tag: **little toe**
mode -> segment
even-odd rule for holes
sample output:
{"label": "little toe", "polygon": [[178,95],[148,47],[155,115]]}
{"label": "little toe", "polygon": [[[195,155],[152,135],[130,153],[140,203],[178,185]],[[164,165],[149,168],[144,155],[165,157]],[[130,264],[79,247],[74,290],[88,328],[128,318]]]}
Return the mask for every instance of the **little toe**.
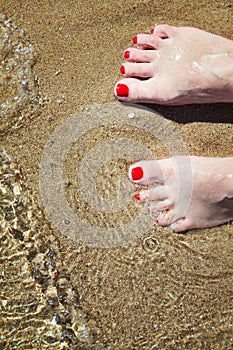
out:
{"label": "little toe", "polygon": [[122,74],[126,77],[132,77],[149,78],[153,76],[154,74],[154,67],[153,63],[131,63],[127,62],[122,65],[120,70]]}
{"label": "little toe", "polygon": [[160,38],[154,35],[148,34],[139,34],[133,38],[133,42],[137,47],[145,49],[147,48],[156,50],[162,47],[163,44],[163,40]]}
{"label": "little toe", "polygon": [[143,202],[150,201],[161,201],[166,199],[166,194],[167,186],[158,186],[148,190],[144,190],[140,191],[139,196],[139,200]]}
{"label": "little toe", "polygon": [[123,55],[124,59],[130,62],[134,62],[141,63],[139,62],[149,63],[153,61],[157,58],[158,54],[157,51],[151,50],[143,50],[135,48],[128,48],[124,53]]}
{"label": "little toe", "polygon": [[193,226],[191,221],[187,218],[183,218],[178,220],[172,224],[171,225],[172,230],[174,230],[176,232],[180,232],[187,231],[187,230],[192,228],[195,226]]}
{"label": "little toe", "polygon": [[170,38],[175,36],[177,32],[177,28],[176,27],[165,24],[161,24],[156,26],[153,31],[153,35],[161,39],[165,39]]}
{"label": "little toe", "polygon": [[156,220],[156,223],[161,226],[167,226],[173,223],[174,221],[174,215],[175,215],[173,210],[168,210],[170,211],[160,213]]}

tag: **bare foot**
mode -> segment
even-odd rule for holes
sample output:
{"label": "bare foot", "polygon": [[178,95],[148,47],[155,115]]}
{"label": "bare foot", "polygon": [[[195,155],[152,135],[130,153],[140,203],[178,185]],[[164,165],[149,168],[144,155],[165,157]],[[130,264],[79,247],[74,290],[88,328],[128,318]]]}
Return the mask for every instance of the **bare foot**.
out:
{"label": "bare foot", "polygon": [[179,232],[194,228],[199,228],[212,227],[233,220],[233,158],[209,158],[190,156],[176,156],[178,157],[169,158],[156,161],[142,161],[135,164],[130,167],[129,174],[130,179],[135,183],[142,185],[147,185],[156,184],[156,186],[139,192],[135,197],[136,199],[147,203],[151,212],[158,213],[157,223],[162,226],[170,226],[174,231]]}
{"label": "bare foot", "polygon": [[166,25],[160,25],[154,28],[153,34],[138,34],[133,40],[136,47],[128,48],[124,53],[124,57],[126,61],[121,68],[121,72],[125,78],[117,83],[115,87],[115,94],[119,100],[129,102],[147,102],[166,105],[177,105],[197,103],[233,102],[233,41],[221,37],[192,27],[177,27]]}

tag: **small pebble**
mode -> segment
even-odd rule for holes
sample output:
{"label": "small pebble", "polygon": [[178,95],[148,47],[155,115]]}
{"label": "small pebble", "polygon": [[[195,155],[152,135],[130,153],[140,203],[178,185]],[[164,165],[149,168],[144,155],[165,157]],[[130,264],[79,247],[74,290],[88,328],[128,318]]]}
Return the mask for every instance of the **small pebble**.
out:
{"label": "small pebble", "polygon": [[135,118],[135,113],[133,112],[128,114],[128,118],[131,119]]}
{"label": "small pebble", "polygon": [[5,307],[6,307],[7,303],[8,303],[7,300],[2,300],[2,306]]}

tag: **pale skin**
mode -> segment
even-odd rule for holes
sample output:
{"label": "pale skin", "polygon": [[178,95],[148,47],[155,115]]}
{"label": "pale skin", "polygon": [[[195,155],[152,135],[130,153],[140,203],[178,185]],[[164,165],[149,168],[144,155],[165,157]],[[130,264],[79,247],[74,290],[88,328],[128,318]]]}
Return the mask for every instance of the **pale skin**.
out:
{"label": "pale skin", "polygon": [[[233,41],[221,37],[195,28],[185,27],[175,27],[167,25],[160,25],[155,27],[152,34],[138,34],[133,40],[135,47],[128,48],[124,53],[125,62],[121,68],[121,72],[125,77],[115,85],[115,94],[120,101],[135,103],[143,102],[167,105],[179,105],[199,103],[233,102]],[[233,158],[211,158],[188,156],[182,156],[159,160],[142,161],[132,165],[129,171],[129,176],[132,181],[141,185],[150,185],[150,189],[139,192],[135,197],[139,201],[146,202],[151,212],[157,214],[157,223],[162,226],[170,226],[175,232],[181,232],[195,228],[213,227],[233,220]]]}

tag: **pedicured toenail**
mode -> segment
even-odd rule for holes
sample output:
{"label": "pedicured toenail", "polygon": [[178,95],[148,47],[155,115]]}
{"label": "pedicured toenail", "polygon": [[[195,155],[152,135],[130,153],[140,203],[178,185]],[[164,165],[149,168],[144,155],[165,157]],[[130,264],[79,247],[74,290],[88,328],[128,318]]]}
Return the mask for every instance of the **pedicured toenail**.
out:
{"label": "pedicured toenail", "polygon": [[126,97],[128,96],[129,90],[128,86],[127,86],[124,84],[118,84],[116,88],[116,94],[119,96]]}
{"label": "pedicured toenail", "polygon": [[132,40],[134,44],[137,44],[137,36],[135,36]]}
{"label": "pedicured toenail", "polygon": [[143,176],[143,171],[141,167],[135,167],[137,168],[133,168],[131,171],[131,175],[133,180],[138,180],[142,178]]}
{"label": "pedicured toenail", "polygon": [[125,59],[129,59],[130,53],[129,51],[125,51],[124,53],[124,57]]}
{"label": "pedicured toenail", "polygon": [[151,29],[150,33],[153,34],[154,33],[154,29],[155,28]]}
{"label": "pedicured toenail", "polygon": [[135,195],[135,199],[138,200],[140,200],[140,194],[139,193]]}
{"label": "pedicured toenail", "polygon": [[125,67],[123,66],[121,66],[120,69],[121,74],[125,74]]}

